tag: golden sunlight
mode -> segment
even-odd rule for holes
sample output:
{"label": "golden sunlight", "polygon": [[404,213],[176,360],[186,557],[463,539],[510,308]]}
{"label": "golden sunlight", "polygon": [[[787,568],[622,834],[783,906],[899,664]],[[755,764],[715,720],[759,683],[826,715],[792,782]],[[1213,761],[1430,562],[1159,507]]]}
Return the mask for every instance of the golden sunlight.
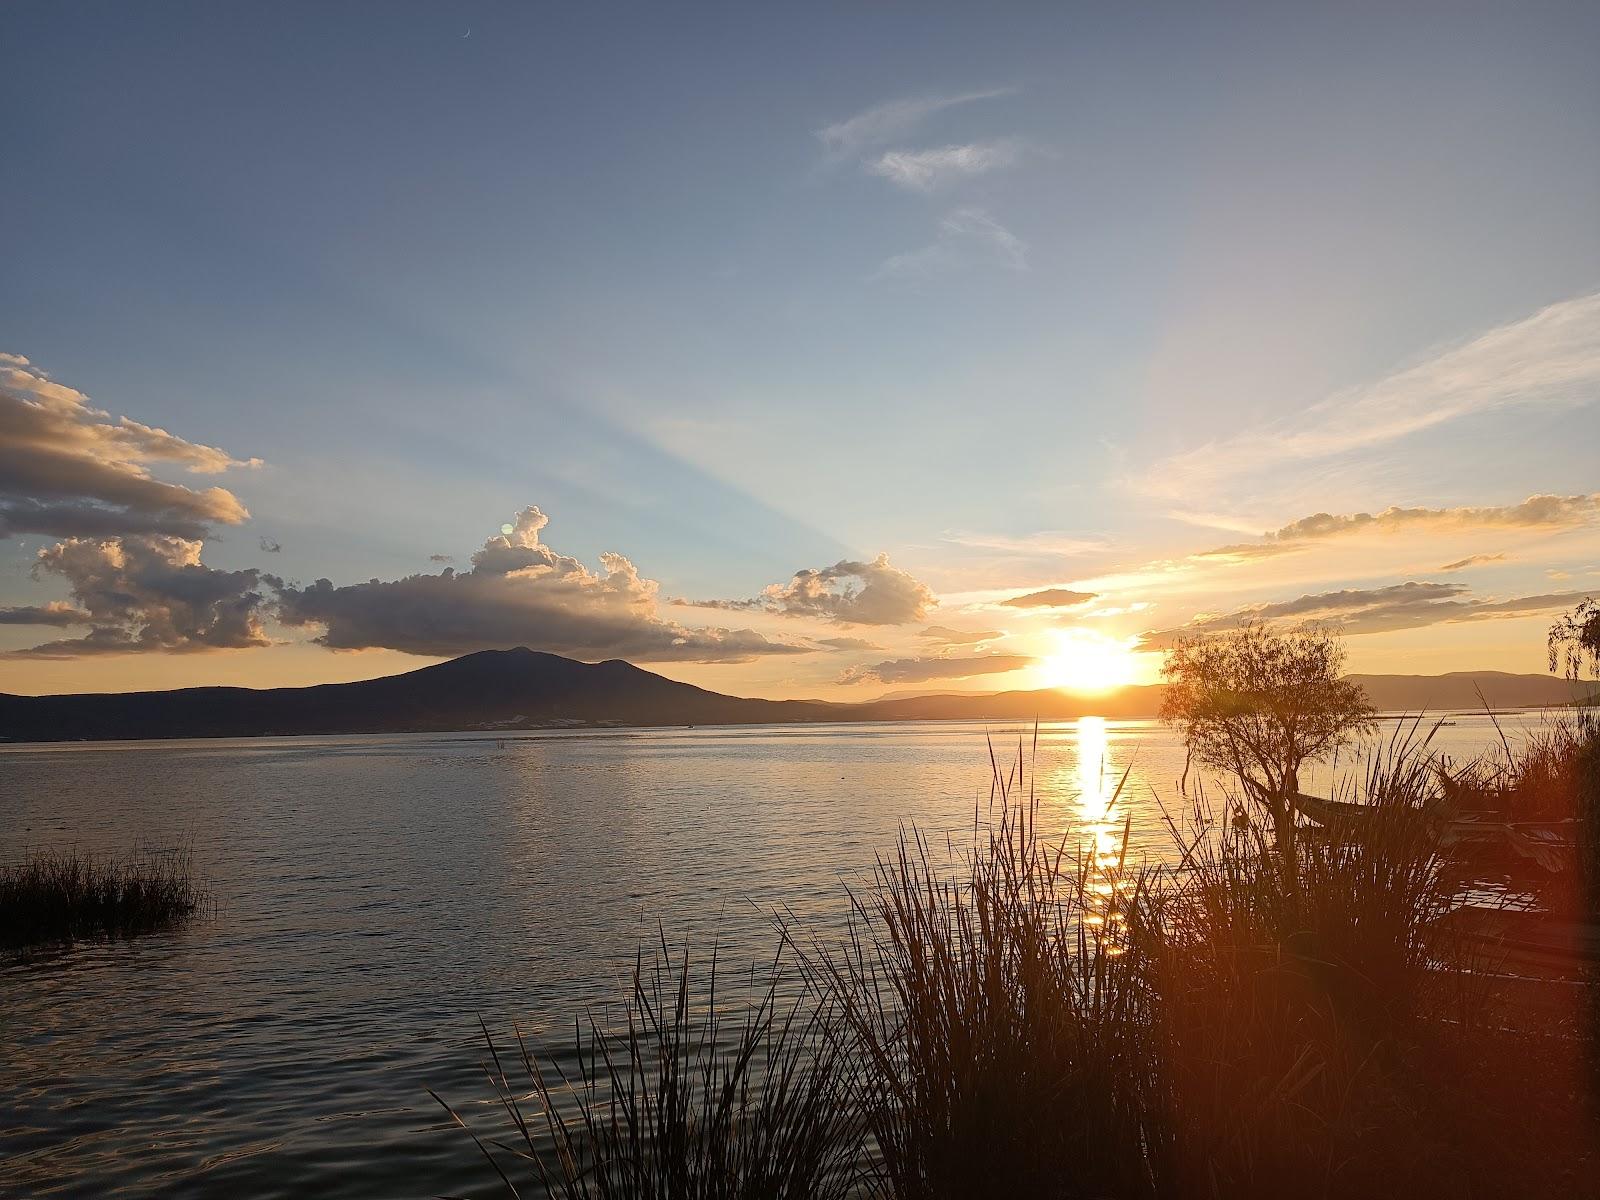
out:
{"label": "golden sunlight", "polygon": [[1139,662],[1133,650],[1135,638],[1117,639],[1091,630],[1074,628],[1055,631],[1056,651],[1042,658],[1037,667],[1044,686],[1080,693],[1103,693],[1135,682],[1139,672]]}

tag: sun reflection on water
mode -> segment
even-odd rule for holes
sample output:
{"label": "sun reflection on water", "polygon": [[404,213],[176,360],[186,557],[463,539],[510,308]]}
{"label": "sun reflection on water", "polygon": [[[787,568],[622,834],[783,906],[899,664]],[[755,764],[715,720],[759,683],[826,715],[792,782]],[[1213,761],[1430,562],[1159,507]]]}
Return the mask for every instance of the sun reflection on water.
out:
{"label": "sun reflection on water", "polygon": [[1128,828],[1119,791],[1123,773],[1114,761],[1106,719],[1095,715],[1078,718],[1075,728],[1075,778],[1079,828],[1084,837],[1086,893],[1091,905],[1084,923],[1098,931],[1117,924],[1122,918],[1113,901],[1123,888],[1122,873]]}

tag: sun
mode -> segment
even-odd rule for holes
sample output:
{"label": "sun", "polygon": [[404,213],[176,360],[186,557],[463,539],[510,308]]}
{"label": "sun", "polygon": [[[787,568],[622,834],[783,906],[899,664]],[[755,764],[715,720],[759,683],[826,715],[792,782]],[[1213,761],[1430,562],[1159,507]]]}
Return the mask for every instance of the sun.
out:
{"label": "sun", "polygon": [[1037,667],[1045,686],[1080,693],[1103,693],[1135,682],[1139,674],[1139,662],[1132,648],[1136,638],[1118,639],[1083,628],[1054,631],[1057,647],[1055,653],[1042,658]]}

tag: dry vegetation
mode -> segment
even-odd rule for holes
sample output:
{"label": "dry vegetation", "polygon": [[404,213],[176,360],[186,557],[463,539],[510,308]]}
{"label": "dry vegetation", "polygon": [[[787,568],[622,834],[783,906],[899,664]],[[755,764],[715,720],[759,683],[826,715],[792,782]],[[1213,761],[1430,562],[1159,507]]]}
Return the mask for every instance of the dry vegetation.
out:
{"label": "dry vegetation", "polygon": [[0,949],[13,953],[44,944],[69,942],[88,938],[129,936],[151,930],[196,913],[206,902],[206,894],[196,879],[188,850],[136,854],[123,860],[73,851],[36,855],[21,863],[0,868]]}

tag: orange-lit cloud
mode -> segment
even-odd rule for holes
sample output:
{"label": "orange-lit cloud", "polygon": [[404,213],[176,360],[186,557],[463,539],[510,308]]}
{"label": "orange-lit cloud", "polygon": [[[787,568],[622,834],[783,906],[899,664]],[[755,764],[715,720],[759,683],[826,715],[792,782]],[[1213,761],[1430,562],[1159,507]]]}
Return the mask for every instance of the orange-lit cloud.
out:
{"label": "orange-lit cloud", "polygon": [[34,573],[54,575],[67,580],[76,608],[53,603],[36,609],[7,609],[6,623],[90,627],[81,637],[48,642],[12,652],[11,657],[60,658],[155,651],[168,653],[256,647],[270,644],[262,625],[264,603],[260,572],[254,569],[230,571],[212,569],[201,563],[202,541],[166,535],[132,534],[117,538],[70,539],[38,552]]}
{"label": "orange-lit cloud", "polygon": [[1329,624],[1351,634],[1384,633],[1436,624],[1523,617],[1569,607],[1583,599],[1587,593],[1573,591],[1515,597],[1501,600],[1473,598],[1464,584],[1411,581],[1377,588],[1347,589],[1303,595],[1292,600],[1248,605],[1220,614],[1204,614],[1179,627],[1145,632],[1141,639],[1142,650],[1164,649],[1179,637],[1234,629],[1246,621],[1311,621]]}
{"label": "orange-lit cloud", "polygon": [[579,560],[555,552],[539,539],[549,519],[536,507],[528,507],[473,554],[470,569],[337,586],[323,578],[304,588],[267,576],[278,592],[277,618],[286,625],[321,627],[315,641],[332,649],[388,648],[414,654],[444,656],[519,645],[590,660],[616,657],[643,662],[742,662],[762,655],[813,653],[814,646],[771,640],[750,629],[693,628],[659,618],[657,613],[658,583],[640,576],[632,561],[616,553],[601,554],[604,574],[593,572]]}
{"label": "orange-lit cloud", "polygon": [[898,625],[922,620],[938,602],[930,588],[905,571],[893,566],[885,553],[870,561],[843,560],[827,568],[808,568],[798,571],[787,584],[771,584],[756,598],[736,600],[672,601],[679,606],[744,611],[761,611],[783,616],[818,618],[841,624]]}
{"label": "orange-lit cloud", "polygon": [[154,478],[150,464],[168,465],[196,474],[215,474],[232,467],[259,465],[257,460],[240,461],[219,448],[196,443],[125,417],[113,421],[82,393],[51,380],[24,357],[0,353],[0,538],[27,532],[66,537],[98,537],[129,533],[199,538],[211,524],[239,524],[249,515],[235,495],[220,487],[198,489]]}

